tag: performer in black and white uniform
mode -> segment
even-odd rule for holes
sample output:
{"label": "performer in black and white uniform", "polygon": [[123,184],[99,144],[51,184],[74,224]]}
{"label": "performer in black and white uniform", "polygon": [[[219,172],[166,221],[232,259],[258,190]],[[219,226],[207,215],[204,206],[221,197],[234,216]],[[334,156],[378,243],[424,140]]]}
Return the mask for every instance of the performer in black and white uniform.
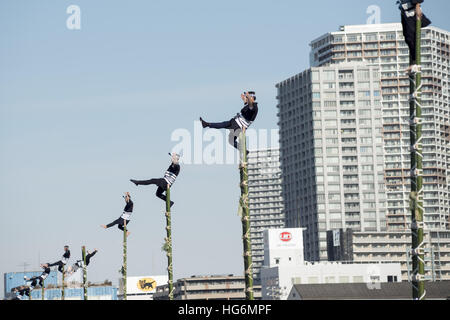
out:
{"label": "performer in black and white uniform", "polygon": [[422,13],[421,5],[425,0],[399,0],[398,2],[401,13],[401,21],[403,30],[403,34],[406,42],[409,48],[410,54],[411,59],[410,64],[408,71],[412,70],[414,65],[416,65],[416,25],[417,15],[421,18],[422,22],[421,24],[422,28],[429,26],[432,22]]}
{"label": "performer in black and white uniform", "polygon": [[[76,272],[77,272],[78,269],[83,267],[83,260],[78,260],[71,266],[69,266],[68,270],[68,274],[69,276]],[[92,253],[88,251],[88,253],[86,256],[86,267],[89,265],[90,261],[90,260],[98,251],[99,250],[95,249],[94,250]]]}
{"label": "performer in black and white uniform", "polygon": [[30,297],[30,288],[27,286],[19,286],[11,289],[12,294],[16,294],[15,295],[12,299],[13,300],[23,300],[24,296],[26,296]]}
{"label": "performer in black and white uniform", "polygon": [[25,275],[24,278],[25,282],[31,282],[30,287],[31,291],[32,290],[36,287],[38,280],[41,287],[43,286],[43,281],[47,278],[51,271],[50,267],[46,265],[41,265],[41,266],[44,270],[40,276],[34,276],[36,277],[27,278]]}
{"label": "performer in black and white uniform", "polygon": [[228,121],[221,122],[217,123],[211,123],[204,121],[200,116],[200,120],[202,123],[203,128],[224,129],[230,130],[229,137],[229,143],[237,149],[239,149],[239,145],[237,141],[241,130],[247,129],[255,120],[257,116],[258,112],[258,104],[256,100],[255,92],[250,91],[242,94],[241,93],[241,97],[244,102],[244,106],[238,114],[233,118]]}
{"label": "performer in black and white uniform", "polygon": [[[156,192],[156,196],[166,202],[166,195],[162,193],[167,190],[167,187],[171,187],[174,183],[180,171],[180,167],[179,162],[180,156],[175,153],[171,154],[172,162],[168,169],[166,171],[163,178],[146,180],[138,180],[130,179],[136,186],[141,185],[149,185],[153,184],[159,187]],[[171,208],[174,203],[171,200],[170,204]]]}
{"label": "performer in black and white uniform", "polygon": [[63,272],[63,268],[67,263],[68,262],[70,257],[70,253],[69,246],[67,245],[65,246],[64,247],[64,253],[61,259],[61,260],[58,261],[54,263],[49,264],[51,263],[44,264],[41,266],[46,267],[58,266],[58,271]]}
{"label": "performer in black and white uniform", "polygon": [[[119,229],[123,231],[124,231],[124,226],[126,222],[127,227],[130,222],[131,216],[133,209],[134,205],[129,192],[125,192],[125,194],[124,198],[126,202],[126,206],[124,207],[122,215],[119,218],[107,225],[102,225],[102,227],[106,229],[111,227],[117,224]],[[127,231],[127,235],[129,235],[130,231]]]}

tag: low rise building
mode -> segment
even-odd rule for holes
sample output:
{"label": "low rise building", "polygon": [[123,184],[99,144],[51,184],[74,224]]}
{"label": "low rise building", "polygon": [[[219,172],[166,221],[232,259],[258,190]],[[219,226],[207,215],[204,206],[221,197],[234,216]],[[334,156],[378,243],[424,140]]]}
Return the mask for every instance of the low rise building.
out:
{"label": "low rise building", "polygon": [[[62,300],[62,290],[60,273],[59,272],[52,270],[44,282],[44,290],[38,285],[31,292],[31,300]],[[4,299],[10,300],[16,296],[11,291],[13,288],[24,285],[31,284],[25,282],[24,277],[29,278],[42,275],[42,271],[32,271],[28,272],[10,272],[4,274]],[[88,300],[117,300],[117,287],[112,286],[111,282],[107,281],[103,283],[90,283],[87,292]],[[64,297],[65,300],[84,300],[84,291],[81,283],[78,279],[78,272],[65,280]],[[29,299],[28,297],[24,297],[25,300]]]}
{"label": "low rise building", "polygon": [[[293,286],[288,296],[288,300],[412,300],[411,288],[411,284],[406,282],[399,283],[381,283],[378,288],[371,288],[364,284],[359,283],[343,284],[297,284]],[[450,300],[450,281],[441,281],[439,282],[431,282],[426,284],[427,300]]]}
{"label": "low rise building", "polygon": [[401,277],[400,264],[390,262],[384,263],[376,262],[360,263],[338,262],[308,262],[303,260],[303,237],[301,228],[289,228],[285,229],[279,229],[267,230],[264,232],[265,248],[265,255],[264,266],[261,270],[261,289],[262,299],[267,300],[283,300],[287,299],[293,285],[298,284],[355,283],[362,283],[368,287],[377,287],[380,283],[401,281]]}
{"label": "low rise building", "polygon": [[[243,276],[236,276],[231,274],[229,275],[194,276],[187,278],[182,278],[173,283],[174,289],[173,300],[241,300],[245,299],[245,280]],[[156,291],[153,296],[154,300],[168,300],[169,291],[167,283],[166,285],[157,286]],[[255,299],[261,299],[261,286],[253,286]]]}

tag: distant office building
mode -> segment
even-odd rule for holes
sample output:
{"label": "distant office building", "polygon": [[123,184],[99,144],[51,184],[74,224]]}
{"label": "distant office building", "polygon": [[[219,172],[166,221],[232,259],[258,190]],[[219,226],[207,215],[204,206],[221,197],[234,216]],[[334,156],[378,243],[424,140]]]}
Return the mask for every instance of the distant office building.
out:
{"label": "distant office building", "polygon": [[[340,230],[331,230],[327,232],[328,254],[330,261],[346,261],[363,262],[367,263],[380,261],[387,262],[395,262],[401,264],[402,279],[408,281],[412,270],[410,253],[411,245],[411,231],[395,232],[356,232],[350,229],[344,230]],[[433,281],[450,280],[450,231],[437,231],[425,230],[424,237],[425,243],[424,247],[425,257],[425,276],[428,281]]]}
{"label": "distant office building", "polygon": [[[42,273],[42,271],[32,271],[28,272],[14,272],[4,273],[4,297],[7,299],[11,297],[11,289],[25,284],[24,277],[30,278],[36,276],[40,276]],[[57,271],[51,271],[47,279],[43,282],[45,287],[51,286],[49,287],[56,287],[58,284],[58,275]]]}
{"label": "distant office building", "polygon": [[[174,282],[174,300],[245,300],[245,280],[243,276],[235,276],[231,274],[229,275],[194,276],[187,278],[183,278]],[[168,300],[168,296],[169,292],[167,284],[157,287],[153,297],[156,300]],[[261,299],[261,286],[254,286],[254,296],[257,300]]]}
{"label": "distant office building", "polygon": [[[168,281],[168,275],[158,275],[156,276],[127,277],[127,300],[153,300],[153,296],[156,291],[156,287],[166,284]],[[122,301],[124,292],[123,280],[121,277],[119,280],[119,290],[118,299]]]}
{"label": "distant office building", "polygon": [[[11,289],[25,284],[24,275],[28,278],[41,275],[43,271],[35,271],[31,272],[12,272],[4,274],[4,295],[5,299],[10,299],[14,297],[11,293]],[[60,272],[52,271],[44,282],[44,300],[62,300],[62,289],[61,284],[57,279],[61,280]],[[102,284],[92,284],[88,289],[88,300],[117,300],[117,288],[112,286],[110,283],[104,283]],[[65,300],[80,300],[84,299],[84,292],[80,282],[77,282],[78,274],[74,277],[68,277],[69,281],[65,282]],[[31,293],[31,300],[42,300],[42,290],[38,285]]]}
{"label": "distant office building", "polygon": [[[409,64],[409,50],[404,40],[401,23],[344,26],[338,31],[325,34],[311,42],[311,66],[320,66],[337,65],[351,62],[377,66],[380,72],[382,115],[383,129],[382,133],[383,139],[385,169],[384,176],[387,198],[387,226],[389,231],[408,230],[410,221],[409,199],[410,187],[410,166],[409,113],[410,82],[405,71]],[[424,209],[425,228],[433,230],[450,230],[450,115],[449,111],[450,105],[450,32],[429,25],[422,32],[422,89],[423,139]]]}
{"label": "distant office building", "polygon": [[386,231],[386,198],[384,182],[384,160],[381,115],[380,71],[378,67],[361,64],[341,64],[327,67],[312,68],[294,76],[277,84],[279,117],[282,179],[285,219],[285,226],[291,228],[302,227],[306,228],[304,241],[305,259],[309,261],[327,261],[326,231],[331,229],[348,228],[360,231]]}
{"label": "distant office building", "polygon": [[[364,284],[359,283],[333,284],[297,284],[293,286],[288,298],[288,300],[412,300],[411,289],[411,284],[406,282],[396,283],[381,283],[379,288],[373,289]],[[450,300],[450,281],[443,281],[441,282],[426,283],[427,300]]]}
{"label": "distant office building", "polygon": [[298,228],[285,228],[264,231],[265,247],[265,255],[264,266],[261,270],[261,289],[262,299],[267,300],[283,300],[287,299],[293,285],[298,284],[343,283],[364,283],[365,286],[376,288],[380,283],[389,282],[397,282],[401,281],[401,277],[400,264],[391,262],[382,263],[380,262],[357,263],[323,262],[308,262],[303,260],[303,252],[302,229]]}
{"label": "distant office building", "polygon": [[264,259],[264,248],[263,231],[267,229],[280,228],[284,227],[284,220],[281,178],[280,158],[279,149],[266,149],[262,150],[249,151],[248,159],[249,195],[250,217],[250,230],[252,250],[253,275],[255,284],[260,284],[260,279],[259,275]]}
{"label": "distant office building", "polygon": [[[87,292],[88,300],[117,300],[117,288],[110,285],[97,285],[88,287]],[[84,292],[83,288],[77,287],[79,288],[65,288],[64,300],[84,300]],[[62,293],[61,288],[53,288],[51,289],[46,289],[44,294],[45,300],[62,300]],[[42,300],[42,292],[39,288],[32,291],[32,300]]]}

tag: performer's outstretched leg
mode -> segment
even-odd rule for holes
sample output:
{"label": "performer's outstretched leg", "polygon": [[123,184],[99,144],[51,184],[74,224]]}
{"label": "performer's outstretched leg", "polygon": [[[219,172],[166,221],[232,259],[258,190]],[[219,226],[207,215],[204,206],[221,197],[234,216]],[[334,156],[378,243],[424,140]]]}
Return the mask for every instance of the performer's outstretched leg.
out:
{"label": "performer's outstretched leg", "polygon": [[[118,228],[123,231],[124,231],[124,227],[125,219],[124,219],[121,217],[119,217],[119,218],[112,222],[107,225],[100,225],[105,229],[107,229],[115,225],[118,225]],[[127,226],[130,222],[130,220],[127,220],[126,222]],[[128,236],[130,232],[127,232],[127,234]]]}
{"label": "performer's outstretched leg", "polygon": [[207,128],[207,127],[215,129],[233,129],[233,130],[241,128],[239,126],[234,119],[229,120],[227,121],[215,123],[211,123],[204,121],[200,116],[200,120],[203,128]]}
{"label": "performer's outstretched leg", "polygon": [[62,272],[64,264],[62,261],[57,261],[57,262],[49,264],[47,264],[48,267],[57,266],[58,266],[58,272],[59,270],[62,274],[63,270]]}
{"label": "performer's outstretched leg", "polygon": [[110,223],[106,225],[102,225],[102,227],[106,229],[111,227],[117,224],[119,225],[121,221],[121,218],[119,218]]}
{"label": "performer's outstretched leg", "polygon": [[90,261],[90,258],[96,254],[98,250],[96,249],[91,253],[89,253],[86,257],[86,266],[88,266]]}
{"label": "performer's outstretched leg", "polygon": [[[158,188],[156,192],[156,196],[164,201],[166,201],[166,196],[162,193],[167,190],[167,184],[168,184],[166,180],[162,178],[159,179],[142,180],[138,180],[130,179],[131,183],[132,181],[136,186],[139,185],[149,185],[153,184],[157,186],[158,186]],[[174,203],[172,200],[170,206],[172,207]]]}
{"label": "performer's outstretched leg", "polygon": [[159,181],[164,179],[158,179],[142,180],[138,180],[130,179],[130,181],[134,183],[136,186],[141,185],[152,185],[150,184],[160,185],[161,181]]}
{"label": "performer's outstretched leg", "polygon": [[31,290],[32,288],[33,290],[37,283],[37,280],[39,280],[40,285],[42,285],[41,282],[41,277],[37,276],[36,276],[29,278],[28,278],[24,276],[25,283],[26,282],[31,282],[30,286]]}

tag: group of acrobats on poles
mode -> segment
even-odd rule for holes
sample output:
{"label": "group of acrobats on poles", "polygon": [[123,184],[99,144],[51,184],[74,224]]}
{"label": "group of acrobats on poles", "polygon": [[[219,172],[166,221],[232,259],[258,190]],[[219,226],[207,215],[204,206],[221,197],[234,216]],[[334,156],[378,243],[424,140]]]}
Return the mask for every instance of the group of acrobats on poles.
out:
{"label": "group of acrobats on poles", "polygon": [[[239,149],[238,137],[242,130],[246,130],[256,118],[258,111],[258,104],[256,100],[255,92],[250,91],[242,93],[240,98],[244,101],[244,106],[236,116],[227,121],[216,123],[210,123],[205,121],[200,117],[203,128],[222,129],[226,129],[230,130],[229,137],[230,144],[237,149]],[[44,281],[50,273],[52,266],[57,266],[58,271],[70,276],[80,268],[84,267],[84,260],[79,260],[65,271],[64,266],[68,263],[70,256],[69,246],[66,245],[61,259],[54,263],[50,263],[40,264],[43,271],[41,275],[30,278],[24,277],[25,285],[16,287],[11,290],[16,295],[15,299],[22,300],[24,296],[30,297],[30,293],[38,284],[42,287]],[[165,193],[174,183],[180,172],[180,155],[175,153],[171,154],[171,164],[165,172],[163,178],[155,178],[148,180],[139,180],[131,179],[129,180],[137,186],[142,185],[157,185],[156,196],[165,202],[167,200]],[[129,192],[125,192],[123,197],[126,203],[121,216],[107,225],[101,225],[102,228],[107,229],[116,225],[122,232],[129,225],[134,204],[132,200]],[[96,254],[98,250],[96,248],[93,252],[89,252],[86,256],[86,266],[88,265],[92,256]],[[170,201],[170,208],[174,205],[174,201]],[[130,233],[127,228],[127,237]]]}
{"label": "group of acrobats on poles", "polygon": [[[239,113],[230,120],[216,123],[209,123],[199,117],[203,128],[222,129],[227,129],[230,131],[229,136],[229,143],[235,148],[239,150],[238,138],[241,131],[245,131],[252,123],[256,119],[258,112],[258,104],[256,100],[255,92],[250,91],[242,93],[240,98],[244,101],[244,106]],[[401,11],[401,19],[404,37],[410,52],[410,65],[406,72],[410,73],[414,73],[419,71],[420,66],[416,65],[416,20],[418,16],[422,21],[421,27],[424,28],[432,23],[422,12],[421,5],[425,0],[399,0],[399,8]],[[16,294],[15,299],[22,299],[25,295],[29,297],[31,292],[39,282],[40,287],[50,273],[50,267],[57,266],[59,272],[70,275],[77,271],[79,268],[84,267],[84,260],[78,260],[64,272],[64,266],[68,263],[70,256],[69,246],[65,246],[63,255],[61,259],[54,263],[46,263],[41,265],[43,271],[40,276],[29,278],[24,277],[25,285],[14,287],[11,291]],[[166,202],[166,196],[164,192],[173,185],[180,172],[180,164],[179,166],[180,155],[173,153],[171,156],[171,163],[169,167],[166,171],[163,178],[156,178],[148,180],[139,180],[131,179],[129,180],[137,186],[142,185],[157,185],[156,196]],[[119,218],[106,225],[101,226],[106,229],[116,225],[123,231],[130,222],[131,215],[133,210],[133,203],[129,192],[126,192],[124,196],[126,204],[122,214]],[[98,250],[96,249],[86,255],[86,266],[88,265],[92,256],[96,254]],[[170,208],[175,202],[170,201]],[[30,286],[26,285],[30,281]]]}

